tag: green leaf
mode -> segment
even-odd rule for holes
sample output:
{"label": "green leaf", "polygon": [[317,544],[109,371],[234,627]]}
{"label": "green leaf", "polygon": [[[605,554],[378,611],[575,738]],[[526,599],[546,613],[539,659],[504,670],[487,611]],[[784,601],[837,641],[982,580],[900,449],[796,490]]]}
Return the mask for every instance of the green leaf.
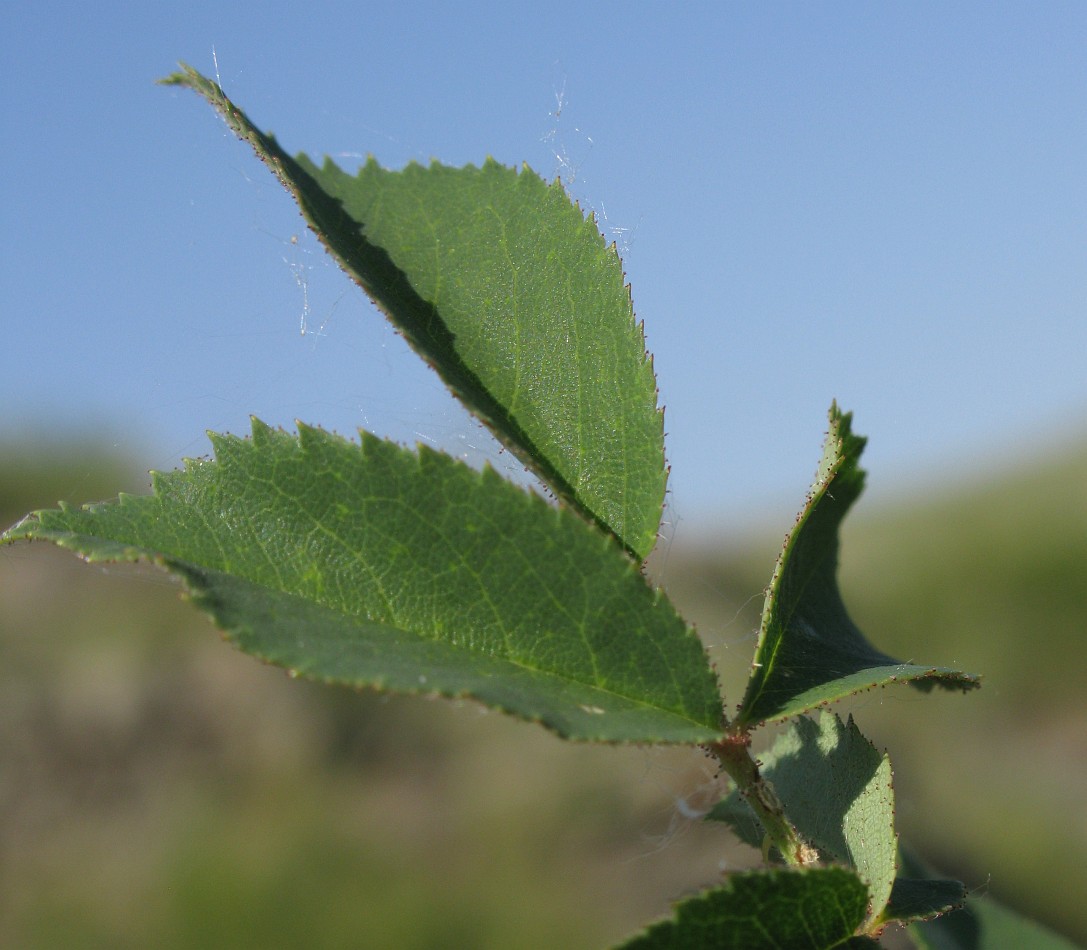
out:
{"label": "green leaf", "polygon": [[[891,765],[887,755],[881,755],[858,730],[851,718],[846,726],[833,714],[823,712],[817,722],[807,717],[798,717],[765,754],[759,756],[761,773],[772,785],[790,821],[804,839],[816,847],[825,859],[854,868],[867,886],[870,900],[866,920],[869,925],[880,917],[890,897],[896,871],[896,843]],[[757,847],[762,838],[757,821],[736,791],[711,811],[707,818],[729,822],[743,839]]]}
{"label": "green leaf", "polygon": [[947,913],[962,904],[966,897],[964,885],[958,881],[946,879],[924,879],[896,878],[890,900],[880,921],[896,921],[925,920]]}
{"label": "green leaf", "polygon": [[49,539],[94,561],[150,559],[183,578],[194,598],[243,650],[313,678],[408,692],[470,697],[546,726],[568,738],[607,741],[699,743],[719,737],[722,711],[717,682],[700,642],[662,594],[648,587],[637,566],[612,539],[569,511],[511,484],[488,468],[481,473],[424,447],[417,454],[364,433],[361,445],[302,425],[297,438],[254,421],[252,440],[212,435],[216,460],[188,462],[185,470],[154,477],[154,496],[122,496],[117,503],[40,512],[0,537],[5,542],[24,537]]}
{"label": "green leaf", "polygon": [[967,898],[966,906],[933,920],[911,924],[908,931],[917,945],[928,950],[1005,950],[1009,948],[1028,948],[1032,950],[1075,950],[1079,945],[1002,905],[989,896],[978,898]]}
{"label": "green leaf", "polygon": [[[1077,945],[1056,933],[1002,905],[989,896],[971,896],[966,898],[965,906],[932,920],[926,920],[911,924],[908,932],[916,945],[927,950],[1004,950],[1008,948],[1028,948],[1032,950],[1075,950]],[[916,855],[904,848],[901,855],[904,871],[913,877],[929,880],[934,873]]]}
{"label": "green leaf", "polygon": [[787,946],[791,950],[815,950],[847,946],[864,918],[868,895],[864,884],[854,873],[844,868],[824,868],[752,871],[730,875],[724,885],[678,904],[673,918],[653,925],[644,933],[621,945],[623,950],[778,950]]}
{"label": "green leaf", "polygon": [[[772,852],[766,838],[766,833],[762,823],[737,789],[733,787],[732,791],[705,815],[705,819],[727,824],[738,838],[751,847],[757,849],[766,849],[766,859],[784,865],[784,858],[775,848]],[[762,774],[766,769],[759,769]]]}
{"label": "green leaf", "polygon": [[766,594],[759,638],[751,674],[737,721],[741,725],[786,718],[878,685],[904,681],[928,691],[933,685],[965,691],[980,686],[979,677],[951,669],[900,662],[874,648],[849,618],[836,582],[840,524],[862,491],[865,475],[858,462],[866,440],[851,433],[852,414],[844,414],[833,404],[822,459],[807,501],[785,543]]}
{"label": "green leaf", "polygon": [[372,159],[353,177],[327,159],[320,169],[304,155],[292,160],[273,139],[256,128],[215,84],[183,64],[183,71],[163,81],[191,87],[209,101],[295,196],[308,223],[344,269],[389,317],[412,347],[437,371],[452,392],[559,495],[618,538],[641,561],[655,545],[665,492],[662,413],[657,409],[655,376],[614,245],[608,248],[593,220],[585,218],[558,181],[549,185],[526,167],[519,173],[488,160],[482,168],[410,165],[399,173],[384,170]]}

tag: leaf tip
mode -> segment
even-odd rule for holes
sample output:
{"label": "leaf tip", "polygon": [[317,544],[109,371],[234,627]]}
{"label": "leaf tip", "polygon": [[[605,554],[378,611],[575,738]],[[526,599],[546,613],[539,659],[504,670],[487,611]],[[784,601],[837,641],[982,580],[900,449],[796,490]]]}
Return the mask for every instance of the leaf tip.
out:
{"label": "leaf tip", "polygon": [[203,78],[200,73],[183,61],[178,61],[179,71],[170,74],[156,80],[156,84],[163,85],[179,85],[194,88],[196,83]]}
{"label": "leaf tip", "polygon": [[21,540],[33,540],[36,525],[40,525],[39,512],[35,511],[26,515],[14,524],[0,533],[0,544],[11,544]]}

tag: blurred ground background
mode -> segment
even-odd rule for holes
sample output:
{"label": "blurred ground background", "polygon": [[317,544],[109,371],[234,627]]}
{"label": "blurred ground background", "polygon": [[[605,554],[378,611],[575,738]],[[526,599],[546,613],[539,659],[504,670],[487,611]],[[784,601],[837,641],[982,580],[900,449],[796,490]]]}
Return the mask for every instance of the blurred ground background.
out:
{"label": "blurred ground background", "polygon": [[[7,947],[255,947],[504,948],[602,947],[666,911],[670,901],[757,857],[691,816],[713,803],[717,789],[710,764],[695,751],[577,746],[469,704],[351,693],[291,680],[224,645],[204,618],[179,600],[177,586],[151,569],[94,568],[44,544],[0,549],[0,945]],[[1081,941],[1087,941],[1087,804],[1087,706],[1083,700],[1087,593],[1087,442],[1079,440],[947,487],[915,485],[894,505],[860,506],[845,532],[842,571],[846,599],[858,622],[882,648],[905,659],[952,664],[986,675],[978,693],[924,696],[905,687],[875,691],[837,708],[893,756],[900,832],[938,866]],[[660,550],[652,569],[710,646],[732,704],[738,701],[754,641],[763,587],[795,511],[781,512],[779,521],[723,546],[703,527],[687,527]],[[88,445],[0,446],[0,519],[6,526],[32,507],[110,497],[120,487],[142,491],[147,477]]]}

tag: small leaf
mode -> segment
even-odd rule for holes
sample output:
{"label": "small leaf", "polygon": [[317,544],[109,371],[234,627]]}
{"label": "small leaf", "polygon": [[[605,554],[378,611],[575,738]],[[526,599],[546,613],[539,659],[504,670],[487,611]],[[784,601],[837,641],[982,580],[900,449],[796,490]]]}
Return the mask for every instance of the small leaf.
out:
{"label": "small leaf", "polygon": [[[1076,944],[997,902],[989,896],[967,896],[965,905],[933,920],[925,920],[910,924],[908,931],[915,944],[925,950],[1004,950],[1010,948],[1036,950],[1075,950]],[[933,873],[918,856],[903,847],[901,855],[903,872],[917,879],[932,879]]]}
{"label": "small leaf", "polygon": [[924,879],[896,878],[890,899],[880,921],[897,921],[926,920],[947,913],[962,904],[966,896],[964,885],[958,881],[946,879]]}
{"label": "small leaf", "polygon": [[[705,819],[725,823],[741,841],[755,849],[770,848],[769,844],[766,840],[766,833],[762,823],[737,789],[733,788],[732,792],[719,802],[705,815]],[[784,864],[784,858],[775,849],[772,854],[767,852],[765,858]],[[761,768],[759,773],[765,773],[765,768]]]}
{"label": "small leaf", "polygon": [[[760,758],[760,773],[771,783],[795,829],[827,859],[854,868],[867,886],[871,902],[865,919],[869,925],[880,917],[891,894],[896,871],[896,843],[891,765],[888,757],[879,753],[858,730],[851,718],[846,726],[834,714],[822,713],[818,722],[803,716],[795,721]],[[754,816],[736,791],[712,809],[707,818],[727,822],[750,844],[762,839]]]}
{"label": "small leaf", "polygon": [[677,904],[674,917],[651,926],[646,932],[621,945],[622,950],[774,950],[787,947],[791,950],[821,950],[854,945],[848,943],[863,920],[868,896],[864,883],[852,872],[842,868],[824,868],[754,871],[731,874],[724,885]]}
{"label": "small leaf", "polygon": [[752,671],[736,723],[744,725],[784,719],[878,685],[904,681],[926,690],[934,685],[966,691],[981,685],[977,676],[946,668],[903,663],[875,649],[849,618],[837,585],[839,526],[863,489],[864,473],[857,463],[866,440],[851,433],[851,414],[844,414],[833,404],[822,460],[806,503],[785,543],[766,595],[759,638]]}
{"label": "small leaf", "polygon": [[909,926],[909,932],[917,945],[928,950],[1005,950],[1009,948],[1022,948],[1032,950],[1076,950],[1079,945],[1006,907],[988,896],[977,898],[967,898],[966,906],[938,918],[914,923]]}
{"label": "small leaf", "polygon": [[641,561],[655,545],[665,492],[662,413],[657,408],[655,378],[615,247],[607,247],[594,222],[586,219],[558,182],[548,185],[527,167],[520,172],[487,160],[482,168],[410,165],[400,173],[384,170],[372,159],[353,177],[327,159],[320,169],[304,155],[292,160],[273,139],[256,128],[214,83],[183,64],[183,71],[163,81],[191,87],[211,103],[294,195],[307,222],[344,269],[389,317],[412,347],[436,370],[451,391],[560,496],[616,536]]}
{"label": "small leaf", "polygon": [[194,598],[243,650],[316,679],[416,693],[468,696],[546,726],[568,738],[607,741],[698,743],[719,737],[722,711],[717,682],[701,644],[663,595],[648,587],[637,566],[611,538],[566,509],[557,508],[486,469],[482,473],[425,447],[417,454],[364,433],[361,445],[302,425],[297,438],[254,421],[252,440],[212,435],[216,461],[188,462],[185,470],[154,477],[154,496],[122,496],[117,503],[39,512],[0,537],[53,540],[93,561],[150,559],[183,578]]}

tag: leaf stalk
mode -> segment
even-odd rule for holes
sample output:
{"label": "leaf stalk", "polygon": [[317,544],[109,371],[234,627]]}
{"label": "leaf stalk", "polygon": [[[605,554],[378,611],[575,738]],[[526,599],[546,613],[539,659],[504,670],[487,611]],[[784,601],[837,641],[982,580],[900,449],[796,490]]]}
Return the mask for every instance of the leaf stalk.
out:
{"label": "leaf stalk", "polygon": [[820,859],[817,850],[805,841],[786,816],[784,806],[770,782],[761,775],[758,762],[750,754],[751,737],[749,731],[734,729],[718,742],[711,744],[708,748],[737,787],[760,821],[766,834],[765,857],[771,846],[777,848],[787,864],[796,868],[814,865]]}

